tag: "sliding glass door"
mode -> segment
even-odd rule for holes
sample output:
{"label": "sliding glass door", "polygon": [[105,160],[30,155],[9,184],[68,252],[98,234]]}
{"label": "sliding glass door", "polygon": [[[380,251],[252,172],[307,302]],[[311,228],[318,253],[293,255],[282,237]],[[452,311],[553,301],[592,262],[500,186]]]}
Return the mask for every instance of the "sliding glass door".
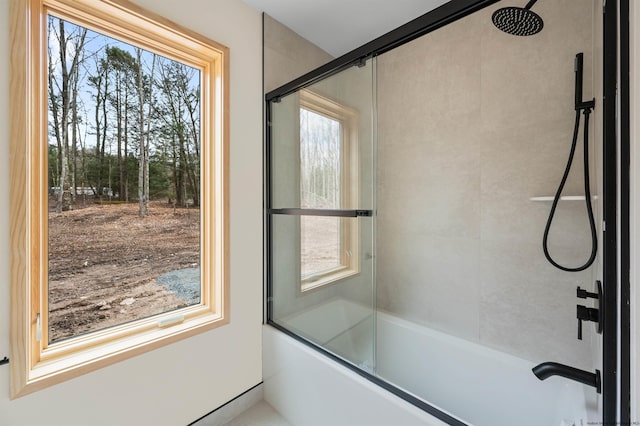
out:
{"label": "sliding glass door", "polygon": [[270,116],[268,224],[270,239],[270,318],[274,324],[318,345],[343,360],[372,372],[375,364],[374,277],[375,248],[374,243],[374,114],[374,61],[370,60],[270,103]]}

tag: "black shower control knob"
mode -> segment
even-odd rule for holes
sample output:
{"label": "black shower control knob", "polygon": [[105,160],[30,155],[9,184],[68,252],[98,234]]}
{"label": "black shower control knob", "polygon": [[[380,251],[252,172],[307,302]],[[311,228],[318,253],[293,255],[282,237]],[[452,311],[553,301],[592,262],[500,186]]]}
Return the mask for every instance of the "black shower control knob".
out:
{"label": "black shower control knob", "polygon": [[578,332],[578,340],[582,340],[582,321],[590,321],[594,322],[599,323],[599,313],[598,309],[593,308],[589,308],[585,306],[581,305],[577,305]]}
{"label": "black shower control knob", "polygon": [[599,299],[599,295],[596,293],[589,292],[585,290],[578,286],[577,289],[577,294],[576,294],[578,298],[584,299],[588,298]]}

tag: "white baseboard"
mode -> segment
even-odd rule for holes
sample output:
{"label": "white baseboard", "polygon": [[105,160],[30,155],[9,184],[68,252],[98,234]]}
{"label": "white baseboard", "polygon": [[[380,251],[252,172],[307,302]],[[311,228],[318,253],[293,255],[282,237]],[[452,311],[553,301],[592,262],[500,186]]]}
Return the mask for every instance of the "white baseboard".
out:
{"label": "white baseboard", "polygon": [[223,426],[259,402],[263,400],[263,384],[261,383],[254,387],[203,417],[190,424],[189,426]]}

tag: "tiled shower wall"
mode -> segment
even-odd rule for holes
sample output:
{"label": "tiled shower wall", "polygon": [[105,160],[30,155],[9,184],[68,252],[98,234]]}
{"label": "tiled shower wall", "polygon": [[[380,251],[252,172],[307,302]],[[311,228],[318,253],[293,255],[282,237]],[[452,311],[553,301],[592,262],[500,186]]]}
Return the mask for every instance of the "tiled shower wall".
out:
{"label": "tiled shower wall", "polygon": [[[591,289],[600,268],[596,265],[581,273],[563,272],[552,267],[542,256],[542,235],[551,203],[530,201],[530,197],[554,195],[568,156],[574,122],[574,55],[584,51],[585,69],[584,99],[594,96],[601,78],[594,79],[594,23],[598,1],[556,0],[538,2],[533,8],[545,21],[544,30],[536,36],[518,37],[499,32],[490,22],[493,11],[508,4],[501,2],[378,57],[377,74],[378,141],[377,204],[377,307],[406,319],[537,362],[556,361],[588,369],[592,367],[590,340],[595,339],[592,324],[584,324],[584,341],[577,341],[576,304],[584,301],[576,299],[576,285]],[[576,266],[589,257],[590,240],[584,202],[561,202],[550,234],[551,252],[563,263]],[[582,195],[582,131],[572,171],[564,192],[568,195]],[[592,194],[598,194],[600,138],[591,125]],[[595,118],[601,114],[601,104],[597,102]],[[593,205],[598,215],[600,197]]]}
{"label": "tiled shower wall", "polygon": [[268,15],[263,14],[264,81],[264,92],[266,93],[330,61],[334,58],[329,54]]}

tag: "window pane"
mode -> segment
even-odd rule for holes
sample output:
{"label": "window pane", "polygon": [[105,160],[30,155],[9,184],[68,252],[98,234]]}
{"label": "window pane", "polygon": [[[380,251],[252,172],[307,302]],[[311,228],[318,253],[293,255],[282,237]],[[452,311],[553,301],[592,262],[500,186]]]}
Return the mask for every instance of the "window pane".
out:
{"label": "window pane", "polygon": [[[301,208],[324,208],[329,209],[341,207],[342,182],[341,169],[341,135],[340,122],[304,108],[300,108],[300,168]],[[313,276],[341,267],[341,223],[338,217],[301,217],[301,275],[303,279],[313,280]]]}
{"label": "window pane", "polygon": [[49,299],[48,334],[51,342],[200,303],[200,71],[194,68],[49,15],[48,54],[49,58],[48,119],[49,241],[48,281]]}
{"label": "window pane", "polygon": [[341,255],[341,219],[336,217],[302,216],[300,220],[301,226],[301,275],[303,279],[312,279],[313,275],[331,270],[341,266],[342,262]]}
{"label": "window pane", "polygon": [[341,130],[340,122],[301,107],[300,112],[300,164],[301,208],[340,208],[342,192],[341,153]]}

